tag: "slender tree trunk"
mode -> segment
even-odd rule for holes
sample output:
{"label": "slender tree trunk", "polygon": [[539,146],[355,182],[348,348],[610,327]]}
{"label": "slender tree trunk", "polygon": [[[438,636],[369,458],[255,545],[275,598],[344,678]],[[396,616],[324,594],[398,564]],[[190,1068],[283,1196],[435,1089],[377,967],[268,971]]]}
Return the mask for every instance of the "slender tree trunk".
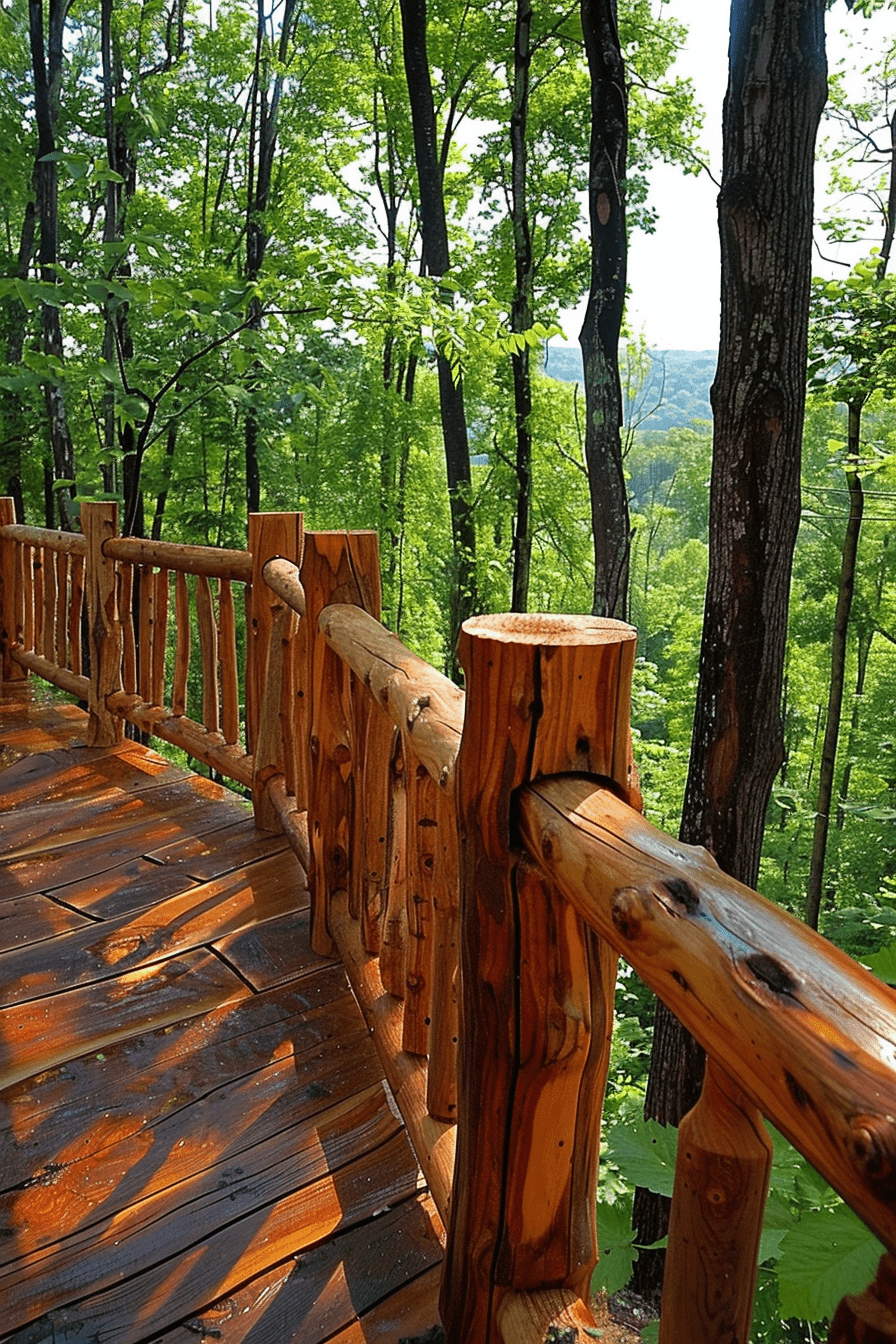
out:
{"label": "slender tree trunk", "polygon": [[[427,48],[426,0],[401,0],[403,54],[411,113],[418,184],[425,273],[438,279],[446,274],[450,262],[442,173],[438,150],[436,121]],[[461,623],[477,609],[475,526],[472,493],[472,481],[462,380],[454,377],[448,360],[441,351],[437,352],[438,383],[452,531],[455,575],[451,617],[452,631],[451,646],[453,650]],[[450,293],[446,291],[444,301],[450,303]]]}
{"label": "slender tree trunk", "polygon": [[[14,392],[3,392],[0,401],[2,408],[2,447],[0,451],[0,484],[4,493],[14,498],[17,521],[25,521],[22,472],[24,451],[27,435],[27,423],[21,398]],[[19,299],[8,299],[7,363],[14,368],[22,363],[28,320],[27,311]],[[25,208],[17,256],[16,277],[26,281],[34,255],[36,215],[34,199],[29,199]]]}
{"label": "slender tree trunk", "polygon": [[[527,130],[531,53],[530,37],[532,13],[531,0],[517,0],[514,51],[514,77],[510,129],[511,152],[512,219],[515,271],[515,286],[511,314],[511,331],[524,334],[532,328],[533,258],[528,206],[528,171]],[[514,525],[511,610],[521,612],[527,611],[532,547],[531,535],[532,405],[530,347],[525,345],[512,355],[515,427],[516,508]]]}
{"label": "slender tree trunk", "polygon": [[[45,30],[43,0],[29,0],[29,31],[35,94],[35,117],[39,134],[34,177],[40,235],[39,256],[41,281],[50,284],[58,283],[58,173],[56,160],[50,157],[56,150],[55,128],[58,112],[63,56],[63,38],[66,10],[65,0],[49,0]],[[54,472],[57,481],[73,481],[75,472],[73,445],[68,426],[63,390],[60,382],[48,380],[44,387],[46,409]],[[44,353],[61,363],[64,354],[59,308],[46,302],[41,311]],[[74,487],[67,485],[56,489],[61,524],[67,531],[74,527],[72,502]]]}
{"label": "slender tree trunk", "polygon": [[586,405],[585,456],[588,471],[595,564],[592,614],[624,618],[627,610],[630,544],[630,523],[622,460],[622,402],[618,349],[626,285],[627,247],[624,192],[628,130],[625,74],[619,41],[616,0],[581,0],[582,25],[590,75],[591,97],[591,135],[588,191],[591,234],[591,276],[589,297],[580,337]]}
{"label": "slender tree trunk", "polygon": [[861,713],[860,708],[863,696],[869,658],[873,641],[874,631],[873,626],[870,630],[861,632],[858,639],[855,685],[846,752],[846,759],[841,776],[836,819],[837,828],[842,830],[845,820],[845,806],[849,798],[855,743],[858,731]]}
{"label": "slender tree trunk", "polygon": [[[825,0],[735,0],[731,7],[730,72],[723,118],[724,155],[719,214],[722,260],[722,312],[719,363],[713,389],[714,447],[711,489],[709,568],[692,748],[681,828],[682,840],[707,846],[725,872],[755,887],[768,797],[784,751],[780,711],[791,566],[800,513],[800,455],[805,396],[815,137],[826,93],[823,16]],[[652,1110],[672,1124],[697,1088],[701,1062],[685,1032],[658,1007],[659,1021],[651,1067]],[[636,1223],[640,1240],[655,1239],[663,1219],[643,1217]]]}
{"label": "slender tree trunk", "polygon": [[855,584],[858,549],[864,505],[863,489],[856,463],[859,446],[862,406],[857,403],[849,404],[848,458],[850,465],[846,472],[850,507],[841,554],[841,565],[832,637],[828,704],[820,764],[812,849],[806,899],[806,921],[813,929],[818,927],[830,818],[845,680],[848,633]]}

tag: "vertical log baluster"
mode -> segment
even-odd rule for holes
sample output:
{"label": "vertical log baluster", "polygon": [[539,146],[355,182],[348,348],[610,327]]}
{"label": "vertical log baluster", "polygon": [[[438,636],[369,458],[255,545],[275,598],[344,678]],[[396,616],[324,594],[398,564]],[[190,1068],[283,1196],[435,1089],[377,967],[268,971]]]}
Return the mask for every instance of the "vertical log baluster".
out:
{"label": "vertical log baluster", "polygon": [[395,729],[388,760],[389,800],[386,864],[386,896],[379,958],[382,983],[387,992],[400,999],[405,997],[407,971],[409,843],[408,830],[408,795],[407,762],[401,734]]}
{"label": "vertical log baluster", "polygon": [[352,851],[358,862],[360,881],[360,917],[362,941],[365,951],[372,955],[378,955],[382,944],[382,921],[387,892],[387,845],[389,821],[390,782],[384,762],[388,761],[393,729],[390,720],[370,701],[367,687],[358,685],[356,697],[365,703],[366,714],[363,720],[363,740],[359,738],[359,772],[356,785],[356,811],[357,821]]}
{"label": "vertical log baluster", "polygon": [[239,705],[239,687],[237,655],[235,614],[231,581],[222,578],[219,582],[219,628],[221,681],[222,729],[226,743],[231,746],[238,742],[240,734]]}
{"label": "vertical log baluster", "polygon": [[175,606],[176,640],[172,698],[172,713],[176,716],[181,716],[186,714],[191,637],[191,616],[189,594],[186,575],[178,570],[175,574]]}
{"label": "vertical log baluster", "polygon": [[84,560],[82,555],[76,555],[71,558],[69,583],[70,601],[68,616],[68,640],[70,668],[77,675],[82,674],[82,623],[84,590]]}
{"label": "vertical log baluster", "polygon": [[59,667],[70,668],[68,640],[68,615],[70,598],[69,587],[69,555],[64,552],[59,552],[56,557],[56,573],[57,593],[55,619],[56,651]]}
{"label": "vertical log baluster", "polygon": [[454,797],[437,788],[434,809],[435,867],[432,888],[433,918],[432,949],[432,993],[427,1092],[427,1109],[433,1118],[445,1121],[457,1120],[458,990],[459,918],[459,843],[455,817]]}
{"label": "vertical log baluster", "polygon": [[57,552],[46,546],[43,550],[43,605],[42,628],[42,647],[40,651],[49,663],[58,665],[56,630],[57,598]]}
{"label": "vertical log baluster", "polygon": [[33,581],[33,616],[32,639],[29,646],[35,653],[42,654],[44,646],[44,624],[45,614],[44,595],[45,579],[44,575],[45,559],[43,547],[35,545],[32,549]]}
{"label": "vertical log baluster", "polygon": [[33,547],[29,545],[22,545],[21,550],[23,608],[23,632],[22,645],[24,650],[31,652],[35,651],[35,600],[37,556]]}
{"label": "vertical log baluster", "polygon": [[[507,616],[465,621],[458,648],[467,683],[464,730],[457,765],[457,817],[461,840],[461,1008],[458,1095],[458,1143],[446,1272],[442,1288],[442,1315],[449,1343],[512,1341],[520,1314],[550,1323],[587,1322],[590,1279],[596,1257],[594,1226],[600,1111],[608,1053],[613,960],[560,897],[540,880],[513,847],[512,791],[538,774],[572,771],[610,776],[630,797],[629,699],[636,633],[620,623],[589,618]],[[557,937],[554,945],[539,945],[545,929]]]}
{"label": "vertical log baluster", "polygon": [[135,626],[135,596],[139,605],[139,582],[134,564],[124,563],[119,565],[119,607],[121,618],[123,647],[122,664],[122,680],[125,691],[132,695],[138,694],[137,645]]}
{"label": "vertical log baluster", "polygon": [[90,645],[90,671],[88,744],[92,746],[111,746],[123,740],[123,721],[108,711],[107,696],[121,690],[122,632],[118,610],[118,576],[115,562],[107,558],[103,551],[103,542],[118,532],[118,506],[113,502],[85,502],[81,506],[81,521],[87,544],[85,569]]}
{"label": "vertical log baluster", "polygon": [[144,702],[152,702],[152,645],[155,614],[155,580],[151,566],[142,565],[137,568],[138,580],[139,608],[138,663],[138,692]]}
{"label": "vertical log baluster", "polygon": [[[0,659],[0,678],[4,681],[24,680],[28,673],[10,658],[10,649],[21,642],[21,632],[24,616],[24,597],[21,560],[23,548],[11,539],[0,537]],[[13,498],[0,496],[0,526],[15,524],[15,508]]]}
{"label": "vertical log baluster", "polygon": [[660,1331],[660,1344],[676,1344],[685,1337],[694,1344],[733,1344],[748,1340],[757,1274],[758,1253],[773,1149],[761,1115],[720,1066],[708,1059],[700,1100],[681,1122],[664,1279]]}
{"label": "vertical log baluster", "polygon": [[202,722],[207,732],[218,732],[220,723],[218,676],[218,641],[212,590],[209,579],[201,574],[197,579],[196,593],[197,617],[202,675]]}
{"label": "vertical log baluster", "polygon": [[416,761],[410,748],[406,742],[407,837],[408,859],[407,888],[407,945],[405,1006],[403,1022],[403,1049],[425,1057],[429,1054],[429,1030],[432,1013],[433,896],[438,844],[436,806],[440,790],[423,765]]}
{"label": "vertical log baluster", "polygon": [[351,829],[352,803],[349,673],[318,632],[319,614],[332,602],[352,602],[379,618],[381,603],[377,534],[370,532],[306,533],[301,578],[305,594],[308,639],[300,645],[304,657],[297,669],[297,697],[305,704],[304,713],[310,728],[309,761],[311,785],[308,801],[308,822],[311,857],[309,884],[311,892],[312,947],[322,956],[335,953],[327,922],[331,895],[348,884],[346,845]]}
{"label": "vertical log baluster", "polygon": [[165,704],[165,680],[168,628],[169,584],[169,570],[162,568],[155,576],[153,589],[152,645],[151,668],[151,699],[153,704],[161,706]]}

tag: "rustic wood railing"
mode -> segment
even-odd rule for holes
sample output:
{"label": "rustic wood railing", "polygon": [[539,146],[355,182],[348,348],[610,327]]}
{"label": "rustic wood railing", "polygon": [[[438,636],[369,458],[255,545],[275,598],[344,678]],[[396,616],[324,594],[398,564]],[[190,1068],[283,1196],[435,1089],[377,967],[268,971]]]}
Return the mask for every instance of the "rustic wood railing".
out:
{"label": "rustic wood railing", "polygon": [[[255,516],[246,553],[165,546],[115,536],[114,508],[82,505],[83,537],[14,526],[9,502],[0,501],[0,625],[4,680],[35,672],[88,702],[92,741],[115,741],[125,717],[251,786],[258,824],[285,830],[309,870],[314,948],[342,958],[376,1040],[388,1079],[448,1231],[441,1309],[449,1344],[541,1344],[551,1325],[590,1339],[589,1287],[597,1253],[594,1213],[601,1108],[608,1067],[617,955],[622,954],[707,1048],[709,1059],[701,1100],[681,1126],[661,1325],[662,1344],[719,1344],[748,1337],[771,1148],[761,1117],[771,1118],[893,1253],[896,1247],[896,995],[805,926],[719,872],[710,857],[656,832],[640,815],[627,726],[635,634],[628,626],[584,617],[494,616],[466,623],[460,647],[466,694],[382,628],[376,539],[373,533],[306,533],[296,515]],[[835,1344],[896,1338],[896,1262],[889,1253],[871,1290],[842,1302],[830,1333]],[[199,628],[202,717],[187,719],[188,629]],[[246,589],[245,675],[239,680],[233,581]],[[195,575],[196,617],[188,615],[185,574]],[[177,630],[168,637],[171,573]]]}

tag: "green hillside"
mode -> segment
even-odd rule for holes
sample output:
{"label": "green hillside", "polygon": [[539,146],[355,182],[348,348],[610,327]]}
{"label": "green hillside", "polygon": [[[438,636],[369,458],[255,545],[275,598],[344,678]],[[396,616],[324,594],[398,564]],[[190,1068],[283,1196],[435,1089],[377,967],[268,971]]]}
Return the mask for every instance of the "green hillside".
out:
{"label": "green hillside", "polygon": [[[717,351],[661,350],[649,350],[650,372],[645,381],[630,380],[628,388],[624,386],[627,403],[627,419],[647,431],[663,431],[676,427],[689,425],[693,420],[712,420],[709,392],[714,375],[717,357]],[[545,372],[561,381],[582,382],[581,354],[578,347],[550,345],[546,354]]]}

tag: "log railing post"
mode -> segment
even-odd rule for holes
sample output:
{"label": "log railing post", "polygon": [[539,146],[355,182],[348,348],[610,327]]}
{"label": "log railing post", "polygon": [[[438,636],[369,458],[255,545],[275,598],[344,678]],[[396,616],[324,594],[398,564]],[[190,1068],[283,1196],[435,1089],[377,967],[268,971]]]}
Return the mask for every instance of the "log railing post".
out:
{"label": "log railing post", "polygon": [[253,802],[256,824],[263,829],[279,832],[282,828],[279,816],[269,796],[268,786],[271,780],[286,773],[284,734],[292,729],[295,690],[284,675],[283,643],[293,637],[296,619],[282,598],[264,582],[263,568],[271,559],[282,558],[300,566],[303,552],[303,519],[300,513],[250,514],[247,545],[252,556],[252,582],[247,614],[245,683],[247,748],[253,757]]}
{"label": "log railing post", "polygon": [[597,1249],[594,1223],[600,1120],[609,1052],[616,959],[520,852],[515,831],[513,791],[541,774],[574,771],[609,777],[634,802],[629,729],[629,698],[636,632],[621,623],[586,617],[516,616],[476,618],[464,624],[458,649],[467,687],[463,736],[457,764],[457,818],[461,839],[461,994],[457,1153],[441,1310],[449,1344],[508,1344],[518,1338],[544,1337],[549,1326],[594,1325],[587,1304]]}
{"label": "log railing post", "polygon": [[734,1344],[749,1338],[758,1266],[758,1254],[773,1148],[760,1113],[719,1065],[709,1058],[700,1099],[681,1122],[664,1279],[660,1332],[660,1344],[675,1344],[686,1337],[690,1344]]}
{"label": "log railing post", "polygon": [[118,601],[118,564],[104,554],[103,546],[106,541],[118,535],[118,505],[111,501],[84,501],[81,505],[81,524],[87,545],[85,561],[85,585],[87,600],[89,640],[88,746],[111,746],[122,742],[124,733],[124,721],[109,710],[106,698],[122,689],[121,673],[123,640]]}
{"label": "log railing post", "polygon": [[[21,635],[17,627],[16,613],[23,604],[17,591],[17,576],[22,573],[19,549],[15,542],[0,536],[0,660],[0,680],[6,682],[24,680],[28,672],[10,657],[10,647],[20,641]],[[15,501],[10,497],[0,497],[0,526],[15,523]]]}

